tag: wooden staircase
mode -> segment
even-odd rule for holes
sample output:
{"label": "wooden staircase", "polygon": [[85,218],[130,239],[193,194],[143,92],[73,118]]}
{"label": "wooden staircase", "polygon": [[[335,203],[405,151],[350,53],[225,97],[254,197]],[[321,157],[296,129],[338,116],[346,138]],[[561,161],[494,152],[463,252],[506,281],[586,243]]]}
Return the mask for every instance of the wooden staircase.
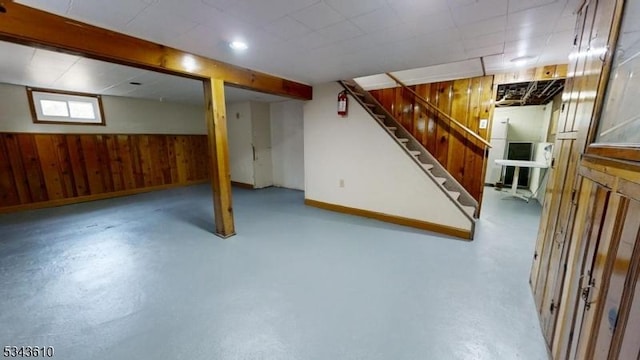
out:
{"label": "wooden staircase", "polygon": [[472,221],[476,221],[479,215],[479,204],[467,191],[409,131],[408,131],[368,92],[352,81],[338,81],[342,86],[372,117],[416,163],[424,172],[463,213]]}

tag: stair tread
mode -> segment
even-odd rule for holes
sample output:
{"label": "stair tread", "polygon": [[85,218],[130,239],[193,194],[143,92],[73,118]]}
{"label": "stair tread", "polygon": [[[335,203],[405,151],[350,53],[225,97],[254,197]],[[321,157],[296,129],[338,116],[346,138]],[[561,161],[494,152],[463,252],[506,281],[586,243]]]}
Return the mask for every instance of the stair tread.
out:
{"label": "stair tread", "polygon": [[435,179],[438,183],[442,185],[443,184],[447,181],[447,179],[443,177],[435,177]]}
{"label": "stair tread", "polygon": [[474,215],[476,210],[475,207],[471,206],[465,206],[463,205],[462,207],[464,211],[468,214],[472,216]]}
{"label": "stair tread", "polygon": [[421,163],[421,166],[426,169],[429,170],[430,170],[434,167],[432,166],[434,165],[430,164]]}
{"label": "stair tread", "polygon": [[409,151],[412,155],[417,156],[421,154],[421,153],[422,152],[418,151],[411,150]]}
{"label": "stair tread", "polygon": [[448,191],[448,193],[455,199],[453,200],[457,200],[459,198],[460,194],[460,192],[454,191]]}
{"label": "stair tread", "polygon": [[407,138],[397,138],[399,142],[404,143],[406,143],[410,140]]}
{"label": "stair tread", "polygon": [[390,126],[392,127],[387,127],[388,130],[393,131],[397,130],[397,127]]}

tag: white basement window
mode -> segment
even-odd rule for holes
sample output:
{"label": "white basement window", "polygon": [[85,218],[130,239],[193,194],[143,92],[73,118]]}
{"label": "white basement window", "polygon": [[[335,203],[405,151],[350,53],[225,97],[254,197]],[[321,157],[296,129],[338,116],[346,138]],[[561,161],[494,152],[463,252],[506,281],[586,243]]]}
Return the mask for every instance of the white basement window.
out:
{"label": "white basement window", "polygon": [[101,97],[98,95],[79,93],[63,92],[43,89],[27,88],[28,96],[34,123],[76,124],[87,125],[105,125],[102,108]]}

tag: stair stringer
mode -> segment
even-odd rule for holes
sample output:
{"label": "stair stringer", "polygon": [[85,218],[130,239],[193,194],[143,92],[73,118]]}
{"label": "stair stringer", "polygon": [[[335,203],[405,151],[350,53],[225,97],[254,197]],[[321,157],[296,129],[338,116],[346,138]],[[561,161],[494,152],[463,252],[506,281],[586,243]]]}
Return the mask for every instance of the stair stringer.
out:
{"label": "stair stringer", "polygon": [[[346,117],[336,116],[335,97],[342,89],[338,83],[314,86],[314,99],[304,105],[305,201],[314,206],[322,207],[317,204],[333,205],[327,209],[376,218],[385,221],[400,223],[471,240],[474,223],[445,194],[435,181],[431,180],[415,162],[378,123],[372,122],[370,114],[353,102]],[[349,209],[358,211],[344,211]]]}
{"label": "stair stringer", "polygon": [[[442,190],[470,220],[476,222],[479,205],[477,201],[467,191],[410,132],[405,129],[372,95],[354,82],[338,81],[342,86],[361,107],[381,126],[386,130],[395,141],[400,146],[409,154],[431,180],[432,179]],[[460,196],[456,199],[456,193]],[[440,181],[444,178],[444,182]]]}

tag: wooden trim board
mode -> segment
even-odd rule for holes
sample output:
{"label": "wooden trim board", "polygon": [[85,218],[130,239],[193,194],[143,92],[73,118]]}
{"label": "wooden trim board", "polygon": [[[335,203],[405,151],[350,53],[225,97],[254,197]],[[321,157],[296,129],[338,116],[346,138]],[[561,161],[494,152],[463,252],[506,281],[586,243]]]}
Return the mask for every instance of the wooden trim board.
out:
{"label": "wooden trim board", "polygon": [[77,197],[52,200],[19,205],[4,207],[0,207],[0,214],[54,207],[86,202],[133,195],[149,192],[199,184],[204,184],[210,182],[209,178],[204,180],[201,180],[184,183],[168,184],[142,188],[131,189],[113,192],[103,193]]}
{"label": "wooden trim board", "polygon": [[434,232],[445,235],[453,236],[467,240],[472,240],[473,236],[472,231],[452,227],[404,217],[355,208],[335,204],[327,203],[310,199],[305,199],[305,205],[346,214],[370,218],[385,222],[401,225]]}
{"label": "wooden trim board", "polygon": [[231,185],[240,188],[247,189],[251,189],[251,190],[255,189],[254,185],[252,184],[245,183],[241,182],[231,181]]}

